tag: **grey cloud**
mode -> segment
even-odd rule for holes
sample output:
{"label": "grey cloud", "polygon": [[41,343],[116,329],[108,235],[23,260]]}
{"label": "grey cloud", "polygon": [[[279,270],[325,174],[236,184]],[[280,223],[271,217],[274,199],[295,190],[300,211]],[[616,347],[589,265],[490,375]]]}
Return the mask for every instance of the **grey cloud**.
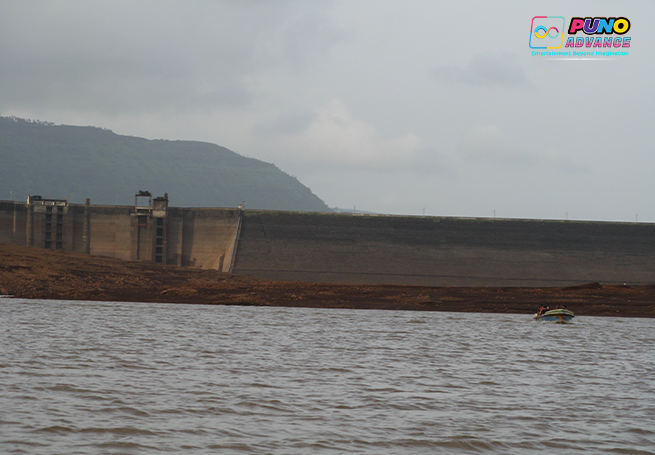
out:
{"label": "grey cloud", "polygon": [[262,122],[255,127],[254,131],[258,134],[272,135],[277,134],[294,135],[300,133],[310,126],[312,122],[316,117],[315,113],[306,112],[302,113],[296,113],[281,115],[269,121]]}
{"label": "grey cloud", "polygon": [[494,57],[482,55],[478,55],[471,60],[465,67],[439,67],[433,70],[433,75],[441,82],[447,84],[463,84],[483,86],[524,87],[530,87],[531,85],[524,71],[518,64],[514,63],[508,57]]}
{"label": "grey cloud", "polygon": [[[247,105],[254,96],[251,77],[273,66],[296,72],[303,61],[325,52],[337,38],[333,32],[334,26],[325,14],[325,6],[294,2],[193,2],[165,3],[112,1],[108,2],[71,1],[51,2],[0,2],[0,55],[4,56],[0,71],[1,109],[41,107],[45,105],[62,109],[133,113],[173,110],[201,110],[213,107],[229,107]],[[267,44],[274,43],[271,58],[264,58]]]}
{"label": "grey cloud", "polygon": [[348,33],[337,26],[332,18],[322,11],[304,11],[283,22],[278,29],[259,43],[256,56],[260,60],[272,66],[276,66],[282,63],[289,65],[296,71],[302,71],[308,63],[323,55],[336,44],[347,38]]}
{"label": "grey cloud", "polygon": [[494,126],[486,126],[469,132],[460,145],[459,150],[463,157],[470,162],[501,167],[553,169],[568,172],[578,172],[588,170],[583,166],[579,165],[567,156],[552,150],[538,150],[520,146],[505,138],[503,133]]}

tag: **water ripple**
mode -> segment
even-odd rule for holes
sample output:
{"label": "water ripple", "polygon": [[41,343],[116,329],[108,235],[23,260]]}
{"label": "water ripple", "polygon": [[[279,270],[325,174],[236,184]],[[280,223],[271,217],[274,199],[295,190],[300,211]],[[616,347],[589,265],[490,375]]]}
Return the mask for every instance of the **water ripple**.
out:
{"label": "water ripple", "polygon": [[569,326],[531,322],[530,316],[238,307],[80,302],[2,300],[0,343],[0,453],[82,453],[87,454],[173,452],[247,454],[357,453],[362,454],[509,454],[564,454],[587,453],[654,454],[655,422],[655,322],[646,319],[578,318]]}

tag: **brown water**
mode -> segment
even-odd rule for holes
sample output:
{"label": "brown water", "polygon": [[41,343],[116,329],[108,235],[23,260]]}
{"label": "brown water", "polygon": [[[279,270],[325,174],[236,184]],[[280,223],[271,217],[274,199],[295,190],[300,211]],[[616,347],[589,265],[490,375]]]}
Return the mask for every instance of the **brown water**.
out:
{"label": "brown water", "polygon": [[226,454],[440,454],[573,454],[578,453],[655,454],[655,319],[577,318],[569,325],[531,322],[531,315],[513,315],[233,307],[181,305],[9,300],[0,298],[0,453],[61,454],[217,453]]}

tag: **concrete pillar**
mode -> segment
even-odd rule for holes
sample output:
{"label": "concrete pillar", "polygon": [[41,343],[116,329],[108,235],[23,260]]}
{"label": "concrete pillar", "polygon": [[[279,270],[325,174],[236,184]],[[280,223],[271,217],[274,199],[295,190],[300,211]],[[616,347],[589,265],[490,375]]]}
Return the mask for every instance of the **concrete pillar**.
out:
{"label": "concrete pillar", "polygon": [[30,195],[27,200],[27,209],[26,232],[26,246],[34,246],[34,208],[33,197]]}
{"label": "concrete pillar", "polygon": [[184,219],[185,209],[179,209],[180,213],[179,222],[178,235],[176,247],[176,265],[181,266],[183,265],[182,260],[183,251],[184,233]]}
{"label": "concrete pillar", "polygon": [[83,224],[82,244],[83,242],[82,251],[88,255],[90,252],[90,199],[86,197],[85,202]]}
{"label": "concrete pillar", "polygon": [[73,251],[74,233],[74,216],[73,207],[67,204],[63,209],[63,237],[63,242],[62,249],[65,251]]}
{"label": "concrete pillar", "polygon": [[130,260],[138,260],[139,244],[139,236],[138,217],[136,213],[130,215]]}
{"label": "concrete pillar", "polygon": [[154,199],[153,204],[153,219],[152,217],[153,224],[151,228],[153,245],[152,246],[152,261],[165,264],[167,260],[168,251],[167,253],[168,221],[168,194],[166,193],[164,197],[158,197]]}

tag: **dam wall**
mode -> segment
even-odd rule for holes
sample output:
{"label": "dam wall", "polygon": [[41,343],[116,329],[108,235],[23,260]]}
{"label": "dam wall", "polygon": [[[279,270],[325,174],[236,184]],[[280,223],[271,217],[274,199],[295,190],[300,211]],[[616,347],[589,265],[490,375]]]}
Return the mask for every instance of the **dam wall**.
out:
{"label": "dam wall", "polygon": [[63,200],[51,200],[30,197],[27,202],[0,201],[0,243],[25,245],[48,249],[78,252],[127,260],[136,260],[225,271],[229,271],[232,264],[241,211],[237,209],[168,208],[168,198],[150,198],[144,206],[114,206],[83,204],[70,204]]}
{"label": "dam wall", "polygon": [[168,208],[168,196],[154,198],[146,191],[135,196],[135,206],[116,206],[68,203],[64,200],[49,200],[31,195],[27,202],[0,201],[0,242],[124,259],[218,270],[278,280],[359,284],[393,284],[439,286],[568,286],[590,282],[638,284],[655,284],[655,224],[538,220],[392,216],[323,213],[257,211],[223,208]]}
{"label": "dam wall", "polygon": [[244,211],[233,272],[269,279],[316,282],[419,285],[436,286],[566,286],[591,282],[641,284],[655,283],[655,224],[505,219],[481,219],[437,217],[381,216],[288,212]]}

